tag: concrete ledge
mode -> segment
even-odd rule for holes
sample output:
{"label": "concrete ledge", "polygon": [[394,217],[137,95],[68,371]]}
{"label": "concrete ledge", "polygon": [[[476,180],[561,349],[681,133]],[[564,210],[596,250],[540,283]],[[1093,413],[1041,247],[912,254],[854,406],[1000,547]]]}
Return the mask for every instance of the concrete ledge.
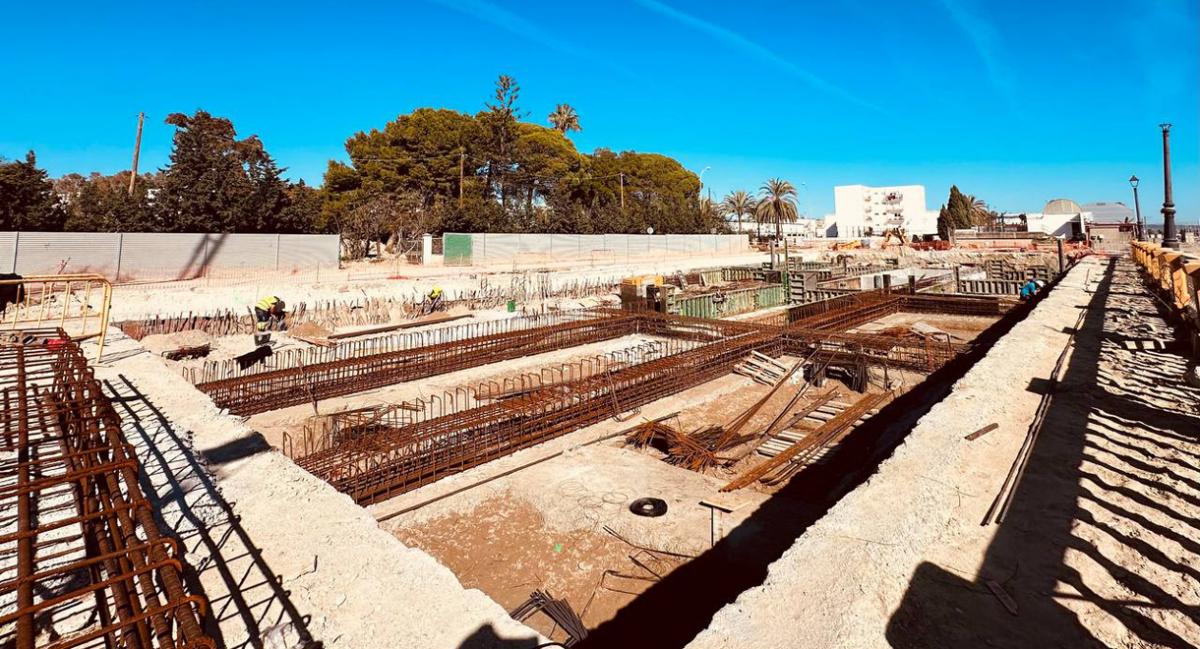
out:
{"label": "concrete ledge", "polygon": [[[1036,412],[1042,395],[1022,388],[1048,379],[1091,297],[1084,282],[1098,279],[1100,266],[1086,262],[1076,265],[1025,320],[1015,325],[954,387],[952,393],[924,416],[899,448],[867,483],[846,496],[771,566],[766,580],[717,613],[709,626],[687,646],[696,649],[744,647],[885,647],[888,621],[903,599],[913,574],[936,548],[959,548],[955,568],[973,580],[997,527],[980,527],[979,521],[1006,476],[985,469],[984,455],[1015,457]],[[976,442],[965,442],[962,436],[995,421],[1001,427]],[[960,476],[953,485],[946,476]],[[999,386],[1008,387],[998,399]]]}
{"label": "concrete ledge", "polygon": [[[115,386],[119,404],[136,404],[139,410],[117,408],[128,425],[136,425],[152,448],[138,450],[159,457],[162,470],[148,472],[159,497],[166,500],[167,517],[187,546],[190,559],[218,617],[223,646],[294,647],[295,629],[281,628],[301,624],[326,648],[391,649],[396,647],[479,648],[507,646],[516,638],[531,645],[540,636],[514,620],[498,605],[478,590],[465,590],[451,571],[424,552],[407,547],[381,528],[366,510],[272,449],[238,418],[219,412],[209,399],[129,339],[114,333],[117,338],[110,347],[109,358],[132,354],[97,370],[97,376]],[[218,494],[198,495],[208,477],[185,474],[166,465],[193,451],[206,460]],[[283,587],[274,589],[273,597],[291,601],[263,605],[254,593],[273,572]],[[191,523],[180,528],[170,512],[179,507],[190,507]],[[166,448],[163,438],[190,439],[192,448]],[[215,499],[230,510],[226,517],[219,506],[197,505],[197,501]],[[218,528],[205,544],[197,527]],[[170,435],[156,434],[166,426]]]}

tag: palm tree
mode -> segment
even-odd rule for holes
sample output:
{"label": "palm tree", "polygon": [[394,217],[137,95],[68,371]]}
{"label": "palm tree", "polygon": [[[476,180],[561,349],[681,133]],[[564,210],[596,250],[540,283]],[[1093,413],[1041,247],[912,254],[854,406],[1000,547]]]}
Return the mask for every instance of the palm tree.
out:
{"label": "palm tree", "polygon": [[796,222],[799,216],[796,202],[797,192],[794,186],[788,181],[777,178],[771,178],[760,189],[760,197],[756,209],[756,214],[761,222],[775,223],[777,239],[782,238],[782,222]]}
{"label": "palm tree", "polygon": [[972,225],[994,225],[994,213],[987,204],[986,202],[971,195],[968,199],[970,216]]}
{"label": "palm tree", "polygon": [[573,107],[565,103],[559,103],[553,112],[549,114],[548,119],[555,129],[564,134],[571,131],[582,131],[578,115]]}
{"label": "palm tree", "polygon": [[754,213],[756,203],[755,199],[743,190],[737,190],[727,195],[723,200],[721,206],[726,215],[732,214],[736,216],[737,220],[737,232],[741,234],[742,216]]}

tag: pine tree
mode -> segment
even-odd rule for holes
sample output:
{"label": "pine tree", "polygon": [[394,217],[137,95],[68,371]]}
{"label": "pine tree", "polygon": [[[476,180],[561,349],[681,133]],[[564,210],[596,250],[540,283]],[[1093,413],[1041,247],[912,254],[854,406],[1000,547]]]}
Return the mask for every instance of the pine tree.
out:
{"label": "pine tree", "polygon": [[180,232],[275,232],[277,219],[287,204],[287,183],[280,178],[281,171],[255,135],[239,141],[232,123],[227,118],[215,117],[204,111],[197,111],[193,116],[177,113],[168,116],[166,122],[176,127],[170,164],[162,171],[162,189],[157,201],[164,230]]}
{"label": "pine tree", "polygon": [[944,240],[949,240],[954,230],[972,227],[975,223],[974,216],[976,211],[974,198],[964,194],[954,184],[950,190],[948,201],[941,207],[937,223],[939,236]]}
{"label": "pine tree", "polygon": [[35,153],[29,150],[24,161],[0,162],[0,230],[61,231],[65,214],[46,172],[37,167]]}

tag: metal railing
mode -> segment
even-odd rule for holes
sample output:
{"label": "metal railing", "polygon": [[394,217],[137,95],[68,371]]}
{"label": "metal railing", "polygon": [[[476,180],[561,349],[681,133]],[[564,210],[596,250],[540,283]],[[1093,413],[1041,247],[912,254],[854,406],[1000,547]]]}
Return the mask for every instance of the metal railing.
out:
{"label": "metal railing", "polygon": [[54,275],[36,275],[0,280],[0,330],[15,332],[33,329],[59,328],[75,342],[98,337],[99,347],[97,359],[103,355],[112,296],[112,283],[102,275],[91,273]]}

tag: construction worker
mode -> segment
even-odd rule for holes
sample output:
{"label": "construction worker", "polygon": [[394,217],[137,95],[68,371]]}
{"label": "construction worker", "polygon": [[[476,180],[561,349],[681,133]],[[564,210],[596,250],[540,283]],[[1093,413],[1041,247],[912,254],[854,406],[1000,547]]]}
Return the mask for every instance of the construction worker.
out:
{"label": "construction worker", "polygon": [[426,298],[424,304],[423,313],[427,314],[435,312],[441,308],[443,299],[443,292],[440,286],[434,286]]}
{"label": "construction worker", "polygon": [[1026,283],[1020,288],[1019,297],[1020,301],[1029,301],[1036,295],[1040,287],[1033,277],[1030,277]]}
{"label": "construction worker", "polygon": [[276,323],[282,323],[285,315],[285,303],[281,298],[272,295],[264,297],[257,302],[254,308],[257,332],[262,333],[267,331],[267,329]]}

